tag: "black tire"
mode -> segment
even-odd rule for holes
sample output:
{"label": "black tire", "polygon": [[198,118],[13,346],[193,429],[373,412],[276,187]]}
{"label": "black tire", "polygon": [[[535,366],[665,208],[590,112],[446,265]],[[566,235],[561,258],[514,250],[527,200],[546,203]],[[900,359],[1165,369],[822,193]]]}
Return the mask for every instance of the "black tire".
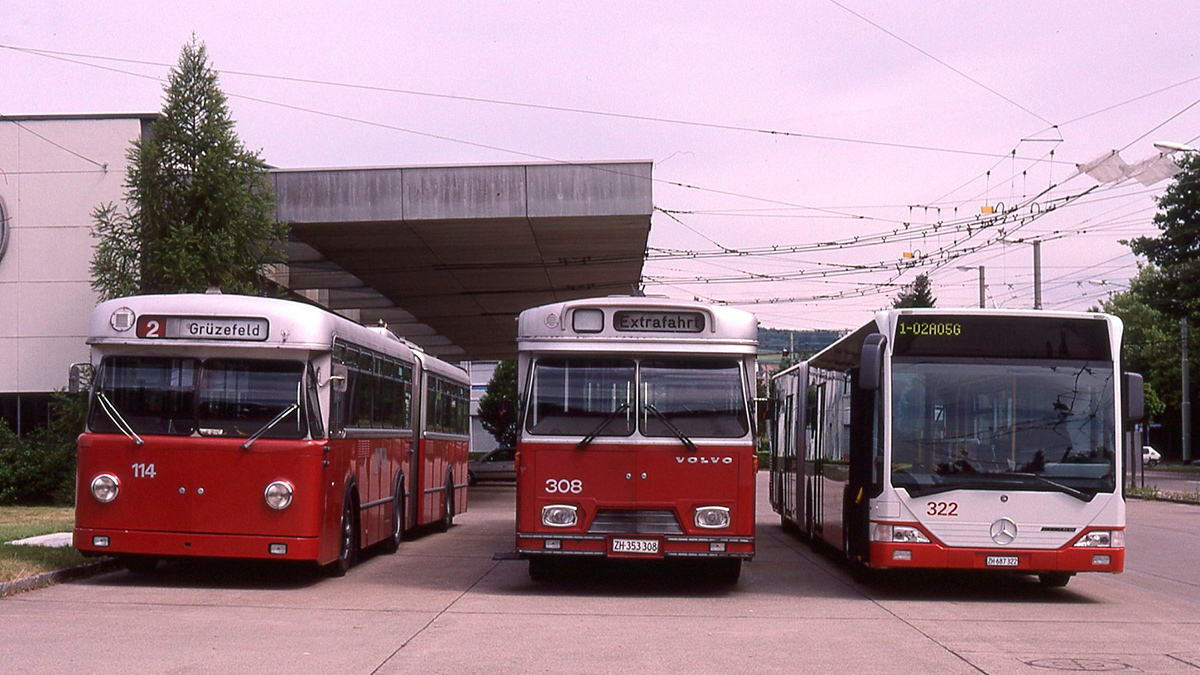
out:
{"label": "black tire", "polygon": [[1039,573],[1038,576],[1039,581],[1043,587],[1052,588],[1058,588],[1065,587],[1068,583],[1073,575],[1072,573],[1064,572],[1051,572],[1047,573]]}
{"label": "black tire", "polygon": [[343,577],[357,561],[359,544],[358,527],[354,511],[354,501],[352,492],[348,491],[345,497],[340,523],[339,538],[339,551],[337,559],[328,565],[327,572],[331,577]]}
{"label": "black tire", "polygon": [[389,537],[381,542],[381,548],[385,553],[392,554],[398,552],[402,540],[405,514],[405,505],[402,478],[398,476],[394,490],[393,502],[392,529]]}
{"label": "black tire", "polygon": [[739,580],[742,567],[742,559],[738,558],[725,558],[712,561],[712,578],[715,584],[722,586],[731,586],[737,584]]}
{"label": "black tire", "polygon": [[131,573],[139,575],[149,575],[155,571],[159,563],[159,559],[155,557],[137,556],[130,556],[121,558],[121,564]]}
{"label": "black tire", "polygon": [[544,582],[552,580],[558,576],[560,564],[559,560],[551,556],[537,555],[529,558],[529,575],[531,580],[537,582]]}
{"label": "black tire", "polygon": [[478,481],[474,473],[468,470],[468,486],[475,486]]}
{"label": "black tire", "polygon": [[437,528],[440,532],[445,532],[449,530],[453,523],[454,513],[454,489],[452,477],[448,474],[445,492],[444,509],[443,517],[438,521]]}
{"label": "black tire", "polygon": [[799,534],[799,528],[795,523],[786,516],[781,514],[780,517],[780,524],[783,531],[789,534]]}

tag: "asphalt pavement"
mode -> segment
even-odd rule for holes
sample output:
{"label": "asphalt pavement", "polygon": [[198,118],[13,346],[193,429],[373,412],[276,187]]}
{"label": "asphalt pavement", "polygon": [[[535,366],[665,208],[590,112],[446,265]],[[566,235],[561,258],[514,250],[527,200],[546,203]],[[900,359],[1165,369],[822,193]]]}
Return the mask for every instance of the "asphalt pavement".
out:
{"label": "asphalt pavement", "polygon": [[765,500],[766,473],[760,474],[759,553],[733,588],[710,584],[701,569],[660,565],[587,567],[551,583],[531,582],[524,561],[493,561],[493,553],[512,549],[514,495],[512,484],[485,484],[470,489],[470,511],[457,517],[452,531],[405,541],[397,555],[372,555],[343,578],[327,579],[307,569],[263,564],[174,563],[146,577],[120,571],[0,599],[0,634],[5,637],[0,673],[102,671],[120,673],[281,671],[290,673],[705,672],[1032,673],[1122,670],[1131,672],[1198,673],[1200,662],[1200,506],[1130,501],[1127,572],[1121,575],[1079,575],[1064,589],[1045,589],[1027,577],[923,574],[894,577],[874,586],[857,585],[836,559],[783,532]]}

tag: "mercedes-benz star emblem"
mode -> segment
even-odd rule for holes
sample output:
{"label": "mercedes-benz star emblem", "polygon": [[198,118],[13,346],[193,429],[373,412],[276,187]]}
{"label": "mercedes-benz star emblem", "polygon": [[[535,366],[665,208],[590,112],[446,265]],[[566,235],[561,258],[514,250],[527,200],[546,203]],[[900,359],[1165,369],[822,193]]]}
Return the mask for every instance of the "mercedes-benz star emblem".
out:
{"label": "mercedes-benz star emblem", "polygon": [[991,537],[995,543],[1002,546],[1007,545],[1013,542],[1017,535],[1017,527],[1015,523],[1008,518],[1001,518],[992,524],[990,530]]}

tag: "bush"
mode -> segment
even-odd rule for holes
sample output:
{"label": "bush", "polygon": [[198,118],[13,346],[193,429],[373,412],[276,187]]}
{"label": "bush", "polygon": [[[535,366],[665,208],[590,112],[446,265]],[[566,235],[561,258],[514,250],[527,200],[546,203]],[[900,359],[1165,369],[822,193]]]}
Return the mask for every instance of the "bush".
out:
{"label": "bush", "polygon": [[70,505],[74,502],[76,459],[76,440],[82,430],[86,408],[86,394],[69,394],[58,392],[53,395],[50,405],[50,425],[32,432],[20,439],[0,419],[0,505]]}

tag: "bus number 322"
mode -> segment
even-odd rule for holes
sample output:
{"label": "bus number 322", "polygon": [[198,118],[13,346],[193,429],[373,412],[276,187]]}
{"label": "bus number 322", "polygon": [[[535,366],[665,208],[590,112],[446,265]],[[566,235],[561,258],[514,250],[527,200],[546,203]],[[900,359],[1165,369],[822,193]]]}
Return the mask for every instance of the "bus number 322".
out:
{"label": "bus number 322", "polygon": [[577,494],[582,492],[582,481],[579,479],[572,480],[564,479],[546,479],[546,493]]}

